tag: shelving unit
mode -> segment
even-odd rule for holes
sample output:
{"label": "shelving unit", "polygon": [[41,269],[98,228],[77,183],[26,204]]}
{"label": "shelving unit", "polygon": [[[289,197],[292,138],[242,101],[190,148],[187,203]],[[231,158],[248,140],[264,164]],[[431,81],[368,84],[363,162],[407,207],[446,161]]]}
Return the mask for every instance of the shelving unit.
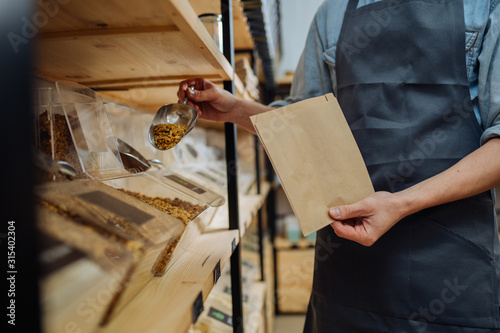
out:
{"label": "shelving unit", "polygon": [[[239,224],[240,238],[244,237],[246,231],[257,216],[259,210],[264,204],[270,189],[269,183],[265,182],[262,185],[262,189],[260,194],[253,194],[239,195],[240,208],[241,210],[239,214]],[[210,224],[206,229],[207,231],[212,232],[221,230],[225,230],[229,228],[228,221],[229,223],[227,204],[217,208],[217,213],[213,218]]]}
{"label": "shelving unit", "polygon": [[196,319],[204,304],[197,302],[198,296],[204,302],[217,280],[217,271],[226,265],[233,251],[232,244],[238,244],[239,239],[237,230],[228,230],[215,233],[199,233],[200,225],[192,222],[188,227],[172,258],[167,267],[165,277],[153,278],[135,298],[103,328],[97,332],[185,332]]}
{"label": "shelving unit", "polygon": [[[33,64],[33,73],[36,77],[51,82],[62,80],[74,81],[98,91],[106,99],[153,112],[163,104],[175,102],[178,81],[195,77],[203,77],[215,82],[238,96],[251,99],[233,69],[234,48],[250,49],[254,46],[239,0],[206,1],[200,0],[146,0],[139,3],[131,0],[113,0],[107,1],[89,0],[60,3],[52,16],[39,2],[35,7],[35,12],[45,13],[51,17],[40,29],[36,39],[36,58]],[[215,212],[213,225],[202,232],[206,223],[202,217],[189,223],[162,277],[152,277],[138,294],[129,302],[112,313],[108,322],[96,332],[185,332],[196,319],[222,268],[231,260],[234,317],[241,317],[241,281],[239,249],[240,240],[265,201],[269,187],[263,184],[259,194],[238,196],[237,175],[228,171],[228,204]],[[224,52],[220,51],[197,16],[207,12],[223,13],[224,19]],[[226,149],[226,163],[236,169],[236,125],[225,123]],[[242,327],[235,327],[234,332],[242,332]]]}
{"label": "shelving unit", "polygon": [[[62,80],[72,80],[101,91],[104,96],[153,112],[165,103],[176,102],[176,87],[180,80],[196,77],[203,77],[222,84],[223,80],[234,80],[238,95],[242,97],[246,96],[243,84],[234,74],[232,66],[219,49],[198,18],[198,13],[214,10],[213,6],[219,4],[217,1],[208,6],[202,1],[192,0],[193,6],[186,0],[170,0],[166,1],[148,0],[141,2],[140,7],[135,1],[103,1],[92,0],[84,2],[73,1],[59,7],[57,15],[45,25],[38,36],[38,53],[35,68],[37,76],[51,81]],[[240,28],[240,32],[245,47],[250,45],[248,31]],[[245,22],[241,11],[235,11],[239,16],[240,25]],[[193,8],[199,6],[197,13]]]}

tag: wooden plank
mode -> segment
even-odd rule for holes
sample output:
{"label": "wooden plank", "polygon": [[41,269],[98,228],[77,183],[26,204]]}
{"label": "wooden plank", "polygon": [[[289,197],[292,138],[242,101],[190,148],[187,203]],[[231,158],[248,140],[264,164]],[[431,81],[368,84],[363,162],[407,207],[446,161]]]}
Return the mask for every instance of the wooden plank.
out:
{"label": "wooden plank", "polygon": [[180,30],[174,25],[169,26],[153,27],[143,27],[123,28],[105,29],[83,30],[75,31],[51,32],[39,34],[37,37],[41,41],[50,39],[54,40],[56,39],[60,41],[63,40],[71,40],[79,38],[91,37],[106,36],[111,36],[130,35],[158,33],[171,32],[177,32]]}
{"label": "wooden plank", "polygon": [[194,73],[200,76],[212,76],[216,74],[222,79],[227,78],[227,74],[221,73],[220,65],[214,66],[214,60],[209,61],[201,57],[196,46],[186,41],[186,37],[181,31],[173,32],[163,32],[76,37],[72,39],[43,39],[39,41],[38,56],[36,67],[42,78],[54,80],[68,80],[77,81],[83,84],[109,81],[113,82],[125,80],[149,81],[159,77],[183,77],[190,76]]}
{"label": "wooden plank", "polygon": [[[240,238],[243,238],[246,231],[250,226],[256,217],[257,212],[263,204],[270,188],[269,183],[265,182],[262,187],[262,194],[258,195],[256,194],[244,195],[240,194],[239,200],[240,206],[239,214],[240,232]],[[218,207],[218,209],[210,224],[205,229],[211,231],[226,230],[229,228],[227,205],[227,201],[223,206]]]}
{"label": "wooden plank", "polygon": [[177,91],[177,85],[173,85],[158,87],[138,86],[140,87],[126,89],[99,91],[99,94],[103,96],[107,100],[109,100],[127,104],[144,110],[149,112],[154,113],[163,105],[171,103],[175,103],[178,101],[176,93]]}
{"label": "wooden plank", "polygon": [[[91,87],[109,90],[103,94],[117,101],[154,112],[164,104],[176,102],[176,93],[169,94],[171,86],[177,86],[180,81],[190,78],[203,77],[216,82],[233,78],[235,84],[237,97],[252,100],[243,83],[234,73],[230,65],[218,49],[201,22],[197,17],[198,13],[211,11],[214,6],[220,8],[220,2],[209,2],[193,0],[197,13],[186,1],[172,0],[167,5],[165,1],[144,1],[136,12],[130,0],[120,4],[115,1],[105,4],[93,1],[86,3],[72,2],[58,8],[58,12],[43,28],[37,37],[38,53],[35,72],[40,78],[51,81],[64,80],[75,81]],[[105,13],[112,8],[122,16],[118,19]],[[136,21],[138,17],[143,18],[156,13],[151,19]],[[235,0],[235,8],[242,9],[241,4]]]}
{"label": "wooden plank", "polygon": [[302,249],[300,250],[281,250],[277,251],[277,257],[276,261],[277,269],[277,281],[278,307],[280,312],[285,313],[306,313],[307,307],[312,287],[314,267],[314,249]]}
{"label": "wooden plank", "polygon": [[275,248],[279,250],[303,249],[311,248],[315,247],[314,246],[315,241],[304,238],[303,238],[295,242],[292,242],[288,239],[279,236],[275,238]]}
{"label": "wooden plank", "polygon": [[243,7],[240,0],[233,0],[233,18],[234,42],[234,46],[235,50],[254,50],[254,44],[249,25],[247,23],[247,19],[243,11]]}
{"label": "wooden plank", "polygon": [[223,78],[225,80],[232,80],[234,72],[231,65],[220,51],[210,35],[205,28],[203,24],[198,18],[192,7],[184,0],[168,0],[172,7],[169,13],[174,22],[185,35],[187,38],[198,50],[208,61],[212,61],[212,65],[217,69],[221,65],[220,72],[221,75],[226,74]]}
{"label": "wooden plank", "polygon": [[[159,76],[136,79],[131,79],[115,80],[95,82],[88,82],[88,85],[93,88],[100,91],[112,91],[132,89],[152,88],[157,87],[168,87],[177,89],[179,82],[183,80],[199,78],[199,75],[187,75],[183,76]],[[203,78],[210,80],[215,83],[220,83],[220,87],[222,84],[218,75],[208,75]]]}
{"label": "wooden plank", "polygon": [[190,223],[176,249],[166,269],[164,277],[153,278],[148,284],[107,326],[100,328],[97,332],[186,332],[192,323],[192,306],[201,290],[204,301],[213,287],[213,271],[220,259],[221,269],[227,263],[232,252],[231,245],[234,239],[237,245],[239,241],[238,232],[234,230],[211,233],[200,233],[201,229],[200,224]]}
{"label": "wooden plank", "polygon": [[[254,48],[254,44],[247,21],[247,19],[244,15],[241,0],[232,0],[233,8],[233,21],[234,43],[235,50],[248,50]],[[198,0],[189,0],[189,1],[197,15],[212,13],[221,14],[221,7],[220,0],[216,1]]]}
{"label": "wooden plank", "polygon": [[[59,32],[99,31],[105,32],[117,28],[141,28],[162,27],[175,25],[169,13],[171,9],[165,1],[150,0],[142,1],[139,7],[133,0],[121,1],[114,0],[105,2],[93,0],[83,2],[72,1],[62,5],[57,3],[47,4],[40,2],[36,3],[35,11],[45,20],[40,23],[39,29],[41,34],[47,34]],[[233,19],[235,42],[235,49],[253,49],[253,42],[240,0],[233,0]],[[220,13],[220,1],[189,0],[196,16],[206,13]]]}
{"label": "wooden plank", "polygon": [[[103,82],[88,82],[87,85],[100,88],[99,94],[112,101],[123,103],[154,113],[162,106],[166,104],[178,102],[177,93],[178,85],[182,80],[190,78],[196,78],[200,76],[172,76],[168,77],[121,80],[114,82],[113,81]],[[249,100],[253,100],[243,86],[242,81],[235,77],[236,96],[242,98]],[[203,77],[208,79],[222,87],[222,81],[218,78],[208,75]]]}
{"label": "wooden plank", "polygon": [[[62,80],[71,80],[87,85],[105,86],[106,83],[115,84],[120,81],[130,82],[153,81],[159,78],[165,80],[169,77],[179,78],[192,77],[194,72],[199,77],[210,77],[226,80],[231,79],[234,72],[229,63],[222,54],[189,4],[182,0],[150,1],[140,5],[162,11],[162,17],[166,14],[172,19],[162,26],[146,25],[131,26],[116,22],[101,29],[92,29],[88,23],[92,15],[89,8],[80,5],[61,8],[60,14],[55,16],[37,38],[37,61],[34,67],[38,76],[51,81]],[[123,13],[133,20],[134,13],[130,11]],[[96,4],[96,8],[107,8],[109,7]],[[69,29],[70,23],[77,28]],[[98,18],[103,15],[105,14],[96,14]],[[72,12],[81,9],[83,12]],[[60,26],[56,23],[61,19]],[[118,6],[119,13],[122,7]]]}
{"label": "wooden plank", "polygon": [[35,12],[39,14],[39,17],[46,19],[40,29],[41,33],[50,32],[75,31],[95,29],[144,27],[159,26],[168,26],[174,24],[168,14],[169,5],[167,1],[149,0],[145,0],[138,2],[134,0],[108,0],[104,1],[96,0],[77,1],[63,0],[56,1],[40,1],[34,2],[35,8]]}
{"label": "wooden plank", "polygon": [[[172,25],[173,21],[168,14],[168,3],[164,1],[152,0],[146,0],[139,2],[132,0],[113,0],[101,1],[97,0],[77,1],[62,0],[58,1],[51,1],[35,2],[35,11],[42,20],[39,26],[41,33],[54,32],[89,30],[103,30],[115,28],[138,27],[156,27]],[[233,0],[233,10],[235,49],[253,49],[254,44],[247,24],[247,20],[243,13],[243,8],[240,0]],[[189,2],[194,9],[197,15],[208,13],[220,13],[220,1],[190,0]]]}

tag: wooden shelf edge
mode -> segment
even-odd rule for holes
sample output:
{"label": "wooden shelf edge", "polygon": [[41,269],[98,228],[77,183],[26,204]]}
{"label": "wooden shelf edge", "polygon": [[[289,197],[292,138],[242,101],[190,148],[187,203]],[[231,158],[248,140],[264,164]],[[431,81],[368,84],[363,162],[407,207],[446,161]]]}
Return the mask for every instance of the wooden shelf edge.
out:
{"label": "wooden shelf edge", "polygon": [[172,7],[172,10],[170,16],[177,26],[199,50],[204,57],[216,68],[220,68],[220,74],[223,79],[228,80],[232,79],[234,71],[231,65],[220,51],[212,38],[209,34],[191,6],[184,0],[168,0]]}
{"label": "wooden shelf edge", "polygon": [[[164,276],[152,278],[144,288],[121,312],[116,314],[108,325],[97,330],[98,333],[117,332],[186,332],[193,322],[193,304],[201,292],[203,301],[205,301],[214,285],[214,269],[220,261],[221,271],[228,262],[233,250],[233,246],[239,243],[238,230],[230,230],[207,233],[200,233],[200,224],[195,220],[190,223],[176,249],[166,269]],[[129,320],[134,317],[138,320]]]}
{"label": "wooden shelf edge", "polygon": [[51,32],[42,33],[37,36],[37,39],[42,41],[45,40],[69,40],[78,39],[93,38],[101,36],[115,36],[145,34],[153,34],[171,32],[175,32],[179,31],[178,27],[173,25],[171,26],[140,27],[134,28],[121,28],[99,29],[73,31]]}
{"label": "wooden shelf edge", "polygon": [[291,250],[304,250],[314,248],[315,241],[303,238],[295,242],[294,242],[279,236],[275,238],[275,249],[278,250],[288,251]]}
{"label": "wooden shelf edge", "polygon": [[[239,211],[240,239],[243,238],[246,232],[254,221],[258,211],[264,203],[270,190],[270,184],[266,182],[262,182],[261,194],[240,194],[239,199],[240,208]],[[228,222],[227,203],[222,206],[218,207],[217,211],[212,219],[212,221],[205,230],[214,232],[215,231],[227,230],[229,226]]]}

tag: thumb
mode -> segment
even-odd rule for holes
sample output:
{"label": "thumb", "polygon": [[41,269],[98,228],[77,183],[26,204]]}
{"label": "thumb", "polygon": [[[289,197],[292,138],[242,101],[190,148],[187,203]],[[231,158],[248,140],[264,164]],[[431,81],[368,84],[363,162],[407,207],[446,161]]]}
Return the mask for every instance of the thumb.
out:
{"label": "thumb", "polygon": [[332,207],[329,210],[329,214],[333,219],[340,220],[344,220],[359,217],[363,212],[361,205],[358,204],[360,203],[354,203],[356,204],[338,206]]}

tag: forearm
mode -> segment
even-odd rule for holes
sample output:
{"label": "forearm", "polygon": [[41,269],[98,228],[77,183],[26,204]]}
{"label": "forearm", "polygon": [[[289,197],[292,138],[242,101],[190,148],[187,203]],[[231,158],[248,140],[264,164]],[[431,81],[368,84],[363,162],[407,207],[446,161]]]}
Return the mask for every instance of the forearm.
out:
{"label": "forearm", "polygon": [[228,114],[229,116],[228,121],[237,124],[253,133],[255,133],[254,127],[250,119],[251,116],[265,112],[274,109],[274,107],[269,106],[255,102],[246,100],[245,99],[237,98],[234,105],[234,110]]}
{"label": "forearm", "polygon": [[426,208],[462,199],[481,193],[494,187],[500,185],[500,138],[491,139],[491,140],[450,168],[439,174],[417,184],[403,191],[396,193],[405,215],[409,215]]}

